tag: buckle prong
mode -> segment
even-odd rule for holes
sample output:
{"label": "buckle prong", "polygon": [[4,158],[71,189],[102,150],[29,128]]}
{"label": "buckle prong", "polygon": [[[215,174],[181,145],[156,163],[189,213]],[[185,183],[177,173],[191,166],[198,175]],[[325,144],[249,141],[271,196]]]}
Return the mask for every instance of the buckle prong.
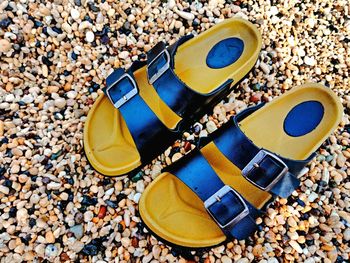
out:
{"label": "buckle prong", "polygon": [[[207,211],[218,225],[222,229],[226,229],[231,227],[237,223],[249,214],[249,209],[247,205],[241,196],[231,187],[227,185],[225,185],[215,193],[207,199],[204,203],[204,205]],[[211,212],[209,208],[216,203],[219,203],[225,195],[229,193],[229,192],[233,193],[238,200],[239,200],[242,205],[243,208],[241,212],[237,215],[232,218],[227,224],[223,225],[222,225],[216,217]]]}

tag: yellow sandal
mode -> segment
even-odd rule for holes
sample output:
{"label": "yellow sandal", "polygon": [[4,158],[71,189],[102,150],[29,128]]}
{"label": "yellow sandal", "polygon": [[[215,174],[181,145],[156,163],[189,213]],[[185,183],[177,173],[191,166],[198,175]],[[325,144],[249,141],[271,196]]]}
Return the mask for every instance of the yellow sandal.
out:
{"label": "yellow sandal", "polygon": [[139,209],[142,220],[154,234],[162,239],[178,246],[197,248],[217,245],[229,238],[243,239],[253,234],[257,228],[255,222],[256,217],[261,213],[261,209],[275,196],[288,197],[299,185],[298,174],[305,165],[313,158],[313,154],[339,124],[343,110],[341,103],[331,90],[321,85],[309,83],[293,89],[265,106],[258,110],[249,108],[235,117],[212,135],[212,141],[197,151],[186,156],[171,166],[147,187],[140,200]]}
{"label": "yellow sandal", "polygon": [[161,41],[148,53],[147,62],[136,62],[127,70],[117,69],[106,79],[107,86],[104,90],[105,94],[99,97],[89,112],[84,131],[84,148],[88,159],[93,167],[99,172],[108,176],[119,176],[133,171],[153,159],[160,154],[196,119],[202,116],[224,97],[228,95],[231,89],[250,72],[256,61],[261,47],[261,37],[256,27],[249,22],[242,19],[233,18],[226,20],[195,37],[189,36],[184,37],[174,44],[168,47]]}

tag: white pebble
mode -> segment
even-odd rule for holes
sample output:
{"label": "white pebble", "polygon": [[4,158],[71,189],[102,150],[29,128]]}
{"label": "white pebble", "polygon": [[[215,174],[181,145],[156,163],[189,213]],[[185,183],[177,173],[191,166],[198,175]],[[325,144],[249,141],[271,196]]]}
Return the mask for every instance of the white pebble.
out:
{"label": "white pebble", "polygon": [[216,130],[217,130],[216,124],[212,121],[208,121],[206,125],[206,128],[209,133],[211,133],[215,131]]}
{"label": "white pebble", "polygon": [[194,14],[188,12],[180,11],[176,11],[177,14],[181,17],[186,20],[193,20],[195,18]]}
{"label": "white pebble", "polygon": [[0,42],[0,52],[8,52],[11,48],[11,44],[8,40],[4,39],[1,39]]}
{"label": "white pebble", "polygon": [[304,61],[305,64],[311,66],[315,66],[316,62],[314,58],[313,57],[305,56]]}
{"label": "white pebble", "polygon": [[312,192],[308,197],[309,202],[313,202],[318,198],[318,194],[314,192]]}
{"label": "white pebble", "polygon": [[80,12],[76,9],[72,9],[71,12],[71,17],[75,20],[79,19],[80,17]]}
{"label": "white pebble", "polygon": [[139,180],[136,184],[136,191],[140,193],[141,193],[144,191],[145,185],[144,187],[144,182],[141,180]]}
{"label": "white pebble", "polygon": [[5,186],[1,185],[0,186],[0,192],[6,195],[9,194],[9,188]]}
{"label": "white pebble", "polygon": [[33,96],[30,94],[23,96],[22,101],[27,104],[29,104],[33,102],[34,100]]}
{"label": "white pebble", "polygon": [[70,91],[68,92],[67,93],[67,97],[71,99],[72,99],[76,98],[77,94],[77,92],[75,91]]}
{"label": "white pebble", "polygon": [[127,51],[123,51],[119,53],[119,58],[124,59],[128,58],[129,56],[129,52]]}
{"label": "white pebble", "polygon": [[63,98],[59,98],[55,99],[54,103],[56,107],[60,108],[60,109],[65,107],[66,105],[66,100]]}
{"label": "white pebble", "polygon": [[88,31],[86,34],[86,41],[90,43],[94,41],[95,37],[93,32],[92,31]]}

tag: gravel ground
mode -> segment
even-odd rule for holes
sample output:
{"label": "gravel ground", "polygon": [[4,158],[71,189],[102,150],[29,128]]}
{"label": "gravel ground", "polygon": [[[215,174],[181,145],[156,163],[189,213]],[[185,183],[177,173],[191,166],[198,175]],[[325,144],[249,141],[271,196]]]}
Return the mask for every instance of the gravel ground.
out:
{"label": "gravel ground", "polygon": [[[160,172],[161,168],[180,158],[199,138],[216,129],[233,114],[250,105],[269,100],[287,90],[308,80],[324,83],[339,95],[345,108],[343,121],[333,135],[320,148],[317,156],[301,175],[302,185],[289,199],[278,199],[260,220],[260,231],[247,241],[234,241],[210,250],[193,252],[193,260],[204,262],[316,262],[349,262],[350,219],[349,178],[350,137],[349,110],[350,104],[349,85],[350,25],[349,2],[340,0],[306,1],[242,1],[167,1],[125,0],[121,1],[57,0],[48,1],[28,0],[9,1],[0,0],[0,253],[1,262],[62,262],[66,261],[85,262],[131,262],[186,261],[177,251],[163,244],[147,233],[139,218],[137,203],[143,190]],[[118,180],[103,177],[93,170],[84,156],[82,138],[84,122],[89,109],[101,91],[105,79],[113,67],[128,66],[133,60],[145,58],[145,52],[161,39],[172,43],[180,36],[191,32],[196,34],[231,16],[247,18],[258,26],[263,36],[263,48],[254,70],[229,97],[215,108],[211,116],[205,116],[174,145],[135,176]]]}

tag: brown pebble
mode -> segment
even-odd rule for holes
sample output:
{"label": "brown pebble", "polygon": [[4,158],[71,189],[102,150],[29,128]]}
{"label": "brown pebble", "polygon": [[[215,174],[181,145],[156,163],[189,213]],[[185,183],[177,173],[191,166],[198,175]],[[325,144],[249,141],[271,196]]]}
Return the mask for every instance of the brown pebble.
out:
{"label": "brown pebble", "polygon": [[68,253],[63,252],[62,254],[61,252],[60,258],[61,262],[63,262],[70,261],[70,257],[66,254]]}

